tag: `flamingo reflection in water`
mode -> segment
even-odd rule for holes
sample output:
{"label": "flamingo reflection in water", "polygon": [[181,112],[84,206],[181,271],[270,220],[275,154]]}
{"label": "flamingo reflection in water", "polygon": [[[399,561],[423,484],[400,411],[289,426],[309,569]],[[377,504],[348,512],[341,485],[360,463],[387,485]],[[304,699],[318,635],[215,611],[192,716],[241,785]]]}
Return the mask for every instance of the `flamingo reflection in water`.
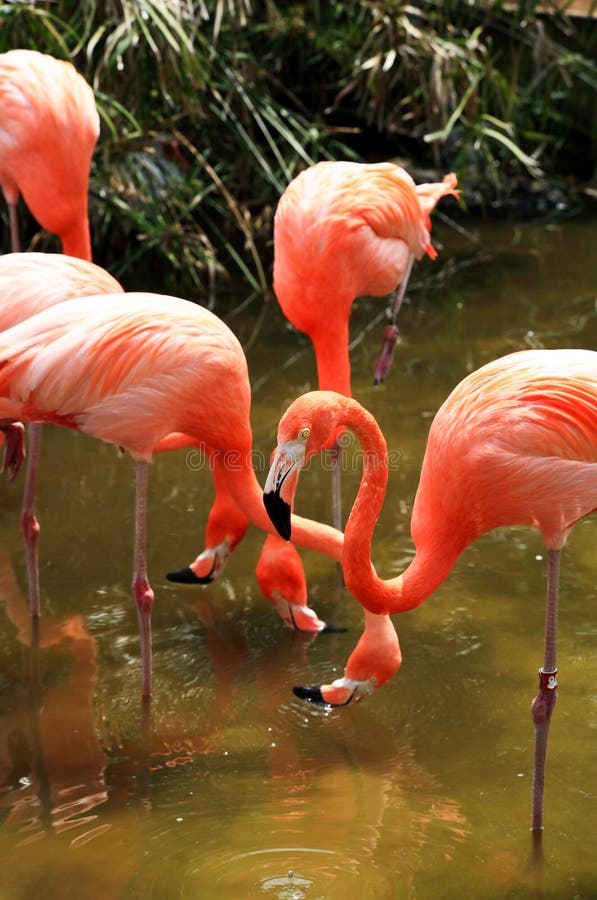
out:
{"label": "flamingo reflection in water", "polygon": [[[413,883],[428,854],[454,854],[459,843],[467,838],[470,830],[456,802],[445,796],[434,779],[416,761],[412,746],[389,734],[380,742],[378,728],[365,729],[370,738],[364,740],[339,713],[330,724],[333,736],[322,756],[306,752],[309,734],[299,703],[286,704],[287,690],[279,671],[304,667],[313,637],[285,631],[282,639],[258,652],[247,642],[243,620],[226,618],[219,602],[198,601],[187,608],[183,631],[191,632],[204,660],[189,660],[189,675],[195,684],[197,667],[205,673],[201,686],[204,709],[199,717],[186,708],[182,693],[170,708],[143,720],[135,730],[121,717],[130,715],[123,695],[133,694],[122,653],[116,656],[117,671],[102,674],[102,657],[84,615],[47,615],[39,621],[38,642],[32,641],[31,620],[6,552],[0,554],[0,594],[13,649],[25,659],[24,674],[12,678],[11,696],[19,695],[19,707],[4,714],[1,732],[8,740],[0,749],[0,793],[7,820],[0,830],[0,847],[11,861],[10,885],[27,886],[44,865],[58,873],[76,849],[77,879],[93,878],[107,896],[115,896],[132,882],[160,887],[161,879],[172,877],[158,861],[144,856],[144,841],[167,828],[173,801],[190,827],[197,828],[198,803],[203,818],[222,814],[238,796],[238,788],[220,776],[232,765],[245,773],[246,798],[223,829],[221,818],[213,848],[216,858],[235,847],[262,847],[263,878],[279,876],[282,858],[285,878],[290,864],[280,848],[305,846],[296,859],[296,878],[324,878],[331,873],[308,848],[329,848],[328,860],[336,877],[355,878],[355,871],[377,874],[377,856],[397,834],[403,848],[398,875]],[[171,678],[180,686],[180,647],[185,635],[175,634],[171,659],[166,646],[172,631],[156,633],[159,648],[156,683],[169,692]],[[187,879],[201,878],[210,865],[210,855],[189,836]],[[205,783],[206,789],[193,798],[170,777],[176,768]],[[250,856],[238,862],[252,878]],[[320,816],[322,801],[330,811],[330,818]],[[184,822],[175,837],[185,841]],[[255,778],[255,764],[264,774]],[[345,855],[352,845],[350,865]],[[187,702],[196,705],[191,691]]]}

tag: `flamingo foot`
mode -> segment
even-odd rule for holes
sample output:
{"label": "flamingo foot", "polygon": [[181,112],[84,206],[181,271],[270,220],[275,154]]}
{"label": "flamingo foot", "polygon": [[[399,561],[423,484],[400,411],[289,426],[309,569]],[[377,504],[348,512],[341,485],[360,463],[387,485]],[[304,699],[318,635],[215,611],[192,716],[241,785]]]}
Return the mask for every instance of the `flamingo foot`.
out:
{"label": "flamingo foot", "polygon": [[374,385],[377,385],[384,381],[390,370],[392,365],[395,347],[399,337],[399,328],[394,324],[389,323],[384,328],[382,334],[382,346],[375,365],[374,374]]}
{"label": "flamingo foot", "polygon": [[15,478],[26,456],[25,450],[24,435],[25,429],[23,424],[19,422],[15,422],[1,428],[5,435],[5,448],[2,466],[2,474],[7,474],[11,482]]}
{"label": "flamingo foot", "polygon": [[376,686],[373,679],[359,680],[343,677],[335,680],[331,685],[311,686],[293,686],[293,693],[300,698],[319,705],[338,706],[346,706],[352,702],[357,702],[373,692]]}

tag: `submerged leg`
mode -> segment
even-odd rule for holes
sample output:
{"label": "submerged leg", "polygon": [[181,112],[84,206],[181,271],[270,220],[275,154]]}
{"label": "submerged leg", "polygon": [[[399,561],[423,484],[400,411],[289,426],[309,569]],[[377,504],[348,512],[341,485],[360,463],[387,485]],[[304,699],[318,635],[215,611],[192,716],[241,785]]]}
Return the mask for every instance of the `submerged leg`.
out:
{"label": "submerged leg", "polygon": [[560,551],[548,550],[548,569],[546,609],[544,662],[539,672],[539,691],[532,704],[532,716],[535,728],[535,742],[533,780],[532,819],[532,830],[535,834],[543,829],[543,809],[545,766],[548,736],[551,717],[557,698],[556,645],[558,618]]}
{"label": "submerged leg", "polygon": [[146,523],[147,489],[149,466],[148,462],[136,462],[135,528],[134,549],[134,570],[132,586],[134,598],[137,606],[139,624],[142,672],[142,696],[146,698],[151,696],[152,669],[151,622],[151,611],[154,595],[147,577],[146,558]]}
{"label": "submerged leg", "polygon": [[21,527],[25,543],[30,612],[32,617],[39,618],[40,612],[39,581],[37,547],[40,528],[38,520],[35,514],[35,500],[41,448],[43,425],[39,423],[33,423],[28,428],[28,450],[24,491],[21,512]]}

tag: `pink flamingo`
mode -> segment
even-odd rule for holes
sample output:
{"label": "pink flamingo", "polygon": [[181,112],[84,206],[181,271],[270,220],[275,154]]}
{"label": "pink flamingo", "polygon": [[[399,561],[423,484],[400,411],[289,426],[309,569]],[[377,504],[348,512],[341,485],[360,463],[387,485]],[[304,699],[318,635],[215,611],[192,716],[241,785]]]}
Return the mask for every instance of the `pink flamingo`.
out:
{"label": "pink flamingo", "polygon": [[91,261],[91,248],[88,218],[88,186],[91,160],[99,134],[99,119],[92,89],[70,63],[36,51],[19,49],[0,54],[0,184],[9,209],[12,251],[19,250],[17,206],[20,193],[31,212],[43,228],[59,236],[64,253]]}
{"label": "pink flamingo", "polygon": [[[103,269],[93,263],[60,254],[34,253],[14,253],[0,256],[0,293],[3,302],[0,308],[0,332],[64,300],[98,294],[112,294],[124,291],[119,283]],[[266,597],[278,610],[284,622],[290,627],[308,631],[338,630],[319,619],[307,605],[306,582],[300,559],[294,547],[275,535],[267,536],[256,571],[258,584]],[[208,518],[206,532],[206,549],[188,569],[192,577],[185,577],[187,570],[170,574],[171,580],[209,583],[219,577],[230,555],[245,533],[249,522],[230,497],[225,479],[214,472],[215,499]],[[37,547],[40,527],[35,512],[35,498],[43,425],[34,423],[29,426],[29,441],[26,480],[21,516],[21,523],[25,541],[31,614],[39,617],[40,611]],[[4,470],[14,477],[23,459],[22,424],[6,425],[6,448]],[[186,435],[170,435],[160,442],[156,451],[189,447],[194,442]],[[92,304],[101,303],[101,297],[93,296]]]}
{"label": "pink flamingo", "polygon": [[[413,260],[427,254],[433,259],[437,255],[430,242],[430,213],[444,195],[457,195],[455,174],[449,174],[439,183],[417,185],[404,169],[389,162],[373,164],[339,161],[323,161],[304,170],[288,186],[279,201],[275,215],[273,284],[275,293],[285,315],[296,328],[310,336],[315,351],[319,389],[336,391],[351,397],[349,346],[349,317],[353,302],[360,296],[382,297],[399,289],[394,300],[389,324],[385,326],[381,353],[375,367],[375,383],[381,382],[389,371],[398,334],[396,319],[406,288]],[[333,487],[334,525],[341,527],[339,469],[335,464]],[[334,436],[331,445],[334,461],[339,457]]]}
{"label": "pink flamingo", "polygon": [[[315,351],[319,388],[351,395],[349,350],[349,317],[352,303],[359,296],[386,296],[401,286],[405,290],[413,258],[420,259],[426,253],[433,259],[437,255],[430,242],[430,213],[442,196],[456,195],[456,175],[448,174],[440,183],[417,185],[404,169],[389,162],[373,164],[339,161],[323,161],[302,171],[288,186],[279,201],[274,218],[274,290],[284,314],[295,327],[309,336]],[[393,344],[384,355],[387,367],[375,377],[381,382],[389,369]]]}
{"label": "pink flamingo", "polygon": [[[500,526],[530,525],[540,529],[547,549],[548,563],[544,660],[540,673],[540,689],[532,705],[536,732],[533,831],[542,829],[544,768],[549,725],[557,688],[556,645],[560,555],[571,529],[579,519],[597,510],[597,351],[575,350],[525,350],[495,360],[465,378],[442,405],[431,425],[412,514],[411,533],[417,554],[402,574],[390,580],[380,580],[371,562],[371,539],[388,481],[386,444],[374,418],[353,400],[331,392],[310,392],[294,402],[280,420],[278,449],[266,483],[264,500],[281,536],[290,538],[289,508],[301,466],[326,445],[330,435],[341,426],[353,430],[363,449],[364,466],[360,488],[346,526],[342,563],[347,586],[366,610],[367,629],[360,641],[358,667],[349,660],[344,677],[322,687],[294,689],[301,698],[338,705],[357,700],[388,680],[400,665],[399,647],[391,638],[388,614],[407,611],[419,605],[443,582],[461,552],[480,535]],[[380,647],[368,629],[375,623],[384,630],[385,647]]]}
{"label": "pink flamingo", "polygon": [[[96,304],[90,298],[70,300],[46,310],[3,333],[0,342],[0,420],[49,423],[69,427],[124,448],[136,463],[135,534],[133,589],[140,625],[143,696],[151,694],[151,608],[154,595],[147,576],[146,555],[146,500],[149,463],[160,441],[176,431],[214,449],[214,469],[226,473],[230,495],[247,518],[268,533],[276,533],[261,503],[261,492],[251,465],[250,388],[245,356],[236,337],[217,317],[204,308],[184,300],[153,294],[140,293],[105,296]],[[340,561],[343,535],[328,526],[294,516],[295,543],[319,551]]]}

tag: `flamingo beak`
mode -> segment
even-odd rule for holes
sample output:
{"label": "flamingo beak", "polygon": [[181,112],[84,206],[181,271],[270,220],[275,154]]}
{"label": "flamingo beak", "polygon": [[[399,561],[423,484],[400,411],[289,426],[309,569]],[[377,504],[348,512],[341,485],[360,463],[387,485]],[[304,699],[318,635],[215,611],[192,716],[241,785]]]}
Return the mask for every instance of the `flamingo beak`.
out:
{"label": "flamingo beak", "polygon": [[196,559],[193,563],[179,570],[168,572],[165,577],[173,583],[194,584],[210,584],[221,575],[231,555],[232,551],[229,540],[225,540],[216,546],[205,549]]}
{"label": "flamingo beak", "polygon": [[305,441],[296,440],[279,444],[274,456],[264,487],[263,500],[265,508],[272,523],[282,538],[290,541],[291,533],[291,509],[299,473],[305,461]]}
{"label": "flamingo beak", "polygon": [[374,679],[358,680],[342,677],[328,685],[314,686],[293,686],[293,693],[299,698],[315,704],[335,707],[346,706],[353,702],[357,702],[372,693],[377,686]]}

